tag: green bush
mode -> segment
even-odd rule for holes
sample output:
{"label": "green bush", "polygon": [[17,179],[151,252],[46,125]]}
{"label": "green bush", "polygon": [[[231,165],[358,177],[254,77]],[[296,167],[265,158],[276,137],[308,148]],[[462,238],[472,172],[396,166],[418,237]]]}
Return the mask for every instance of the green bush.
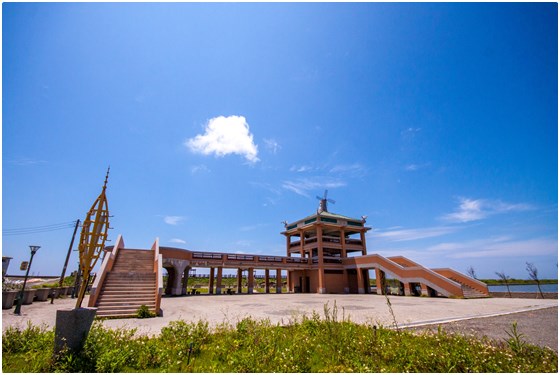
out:
{"label": "green bush", "polygon": [[143,319],[146,318],[152,318],[156,316],[156,314],[152,313],[146,305],[141,305],[137,311],[137,318]]}

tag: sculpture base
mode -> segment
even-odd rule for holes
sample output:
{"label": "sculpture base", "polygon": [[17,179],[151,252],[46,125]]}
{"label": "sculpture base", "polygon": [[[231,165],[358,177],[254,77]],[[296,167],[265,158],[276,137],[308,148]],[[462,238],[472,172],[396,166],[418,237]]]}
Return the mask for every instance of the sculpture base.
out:
{"label": "sculpture base", "polygon": [[79,352],[83,346],[85,340],[88,334],[96,314],[97,308],[80,308],[76,309],[65,309],[57,310],[56,315],[55,338],[55,344],[54,351],[56,355],[65,348],[72,352]]}

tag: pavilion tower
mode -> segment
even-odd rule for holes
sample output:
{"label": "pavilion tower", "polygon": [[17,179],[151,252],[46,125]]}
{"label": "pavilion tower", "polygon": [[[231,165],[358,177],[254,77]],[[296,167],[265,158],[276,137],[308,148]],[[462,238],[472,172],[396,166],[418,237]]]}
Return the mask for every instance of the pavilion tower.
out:
{"label": "pavilion tower", "polygon": [[366,272],[361,278],[357,277],[356,270],[345,269],[343,261],[349,257],[367,255],[365,233],[372,228],[365,227],[365,215],[360,219],[353,218],[329,212],[327,202],[334,203],[334,200],[327,199],[326,191],[324,197],[316,197],[321,201],[316,213],[292,223],[285,223],[285,231],[281,233],[286,236],[287,256],[307,259],[309,263],[309,269],[289,272],[289,283],[292,292],[316,293],[358,293],[358,280],[368,281]]}

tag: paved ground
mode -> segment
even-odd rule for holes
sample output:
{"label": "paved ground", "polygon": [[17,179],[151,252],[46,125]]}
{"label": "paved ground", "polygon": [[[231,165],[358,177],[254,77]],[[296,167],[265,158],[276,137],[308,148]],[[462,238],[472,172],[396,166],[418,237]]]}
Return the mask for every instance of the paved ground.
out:
{"label": "paved ground", "polygon": [[416,331],[422,331],[428,330],[436,333],[440,325],[445,331],[474,336],[481,337],[485,336],[491,339],[500,341],[509,339],[508,332],[512,333],[512,324],[516,321],[518,331],[522,336],[523,340],[539,346],[546,346],[558,352],[558,306],[549,308],[483,318],[468,319],[449,323],[421,326],[414,328]]}
{"label": "paved ground", "polygon": [[[338,318],[342,319],[343,314],[355,322],[380,324],[386,326],[392,325],[393,320],[384,296],[371,295],[269,294],[255,294],[249,295],[189,296],[162,298],[163,317],[151,319],[130,319],[108,320],[103,323],[106,327],[137,327],[139,333],[156,334],[171,321],[182,319],[189,321],[206,320],[212,325],[226,321],[234,324],[248,315],[258,319],[269,319],[274,323],[286,323],[305,314],[309,315],[314,311],[323,316],[324,306],[333,307],[335,301],[338,308]],[[390,300],[394,314],[399,326],[413,327],[432,323],[441,323],[530,311],[546,308],[555,307],[554,313],[548,312],[554,319],[543,320],[539,318],[530,330],[520,324],[520,331],[527,335],[538,335],[543,332],[553,332],[557,338],[557,314],[558,300],[493,298],[468,300],[458,299],[407,297],[391,296]],[[29,321],[39,325],[54,326],[57,309],[74,308],[75,299],[58,299],[51,305],[49,301],[22,306],[22,316],[15,316],[12,309],[2,311],[2,330],[11,325],[23,326]],[[503,328],[511,328],[512,317],[506,315]],[[472,327],[457,325],[468,331]],[[87,297],[83,305],[87,306]],[[551,346],[549,339],[546,345]]]}

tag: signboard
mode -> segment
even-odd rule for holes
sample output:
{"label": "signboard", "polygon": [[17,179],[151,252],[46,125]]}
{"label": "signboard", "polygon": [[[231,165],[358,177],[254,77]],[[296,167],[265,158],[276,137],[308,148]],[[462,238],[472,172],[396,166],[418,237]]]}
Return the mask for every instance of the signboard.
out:
{"label": "signboard", "polygon": [[24,271],[27,270],[29,263],[28,261],[23,261],[20,266],[20,270]]}

